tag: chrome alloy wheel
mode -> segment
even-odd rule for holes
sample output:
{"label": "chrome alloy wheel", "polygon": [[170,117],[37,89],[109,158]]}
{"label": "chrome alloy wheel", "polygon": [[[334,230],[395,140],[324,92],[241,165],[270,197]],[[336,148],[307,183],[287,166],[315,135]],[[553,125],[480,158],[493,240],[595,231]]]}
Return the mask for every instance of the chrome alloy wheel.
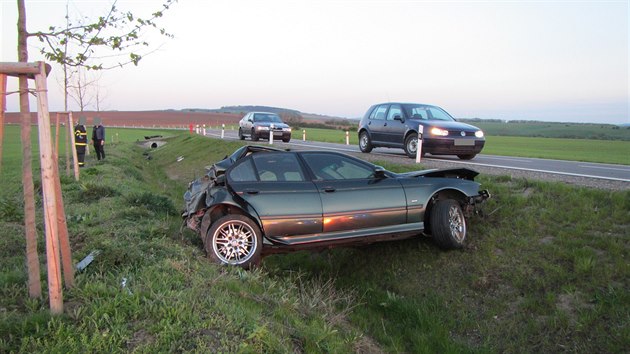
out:
{"label": "chrome alloy wheel", "polygon": [[453,205],[449,208],[448,215],[448,220],[450,231],[452,235],[458,242],[462,242],[466,235],[466,226],[465,219],[461,211],[458,207]]}
{"label": "chrome alloy wheel", "polygon": [[407,145],[407,151],[408,151],[413,154],[415,154],[417,151],[418,145],[418,141],[417,137],[409,139],[408,138]]}
{"label": "chrome alloy wheel", "polygon": [[254,230],[245,222],[238,220],[230,220],[218,227],[212,238],[212,244],[215,255],[219,258],[221,262],[228,264],[235,265],[241,264],[248,261],[254,254],[254,252],[257,248],[257,238]]}
{"label": "chrome alloy wheel", "polygon": [[367,134],[362,134],[361,136],[360,143],[360,147],[362,150],[367,148],[369,142]]}

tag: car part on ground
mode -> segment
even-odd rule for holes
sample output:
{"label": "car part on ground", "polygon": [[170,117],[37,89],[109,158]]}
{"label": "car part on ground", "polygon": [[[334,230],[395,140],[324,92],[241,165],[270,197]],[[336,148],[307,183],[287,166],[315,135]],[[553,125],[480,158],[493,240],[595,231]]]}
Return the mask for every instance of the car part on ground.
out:
{"label": "car part on ground", "polygon": [[325,151],[285,151],[263,146],[249,145],[238,149],[231,155],[211,166],[206,175],[190,183],[185,196],[185,209],[182,213],[186,226],[199,234],[210,259],[218,263],[248,268],[257,265],[263,255],[305,249],[319,249],[343,245],[362,244],[413,237],[423,234],[432,236],[438,246],[446,249],[463,248],[467,236],[466,217],[476,213],[478,205],[491,196],[486,190],[479,190],[480,184],[473,181],[478,172],[465,168],[394,173],[359,159],[341,153]]}

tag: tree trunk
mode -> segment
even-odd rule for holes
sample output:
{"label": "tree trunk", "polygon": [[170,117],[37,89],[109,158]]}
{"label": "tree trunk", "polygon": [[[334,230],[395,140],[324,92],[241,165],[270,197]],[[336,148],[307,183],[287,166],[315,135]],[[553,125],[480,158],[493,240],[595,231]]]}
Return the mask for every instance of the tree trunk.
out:
{"label": "tree trunk", "polygon": [[[23,186],[25,224],[26,250],[28,274],[29,294],[32,298],[37,298],[41,297],[40,269],[37,248],[37,237],[35,223],[35,211],[34,190],[31,159],[32,159],[31,144],[31,122],[28,92],[28,79],[26,75],[19,75],[19,95],[21,118],[22,167],[23,174],[22,178]],[[18,0],[18,60],[21,62],[28,62],[26,19],[24,0]]]}

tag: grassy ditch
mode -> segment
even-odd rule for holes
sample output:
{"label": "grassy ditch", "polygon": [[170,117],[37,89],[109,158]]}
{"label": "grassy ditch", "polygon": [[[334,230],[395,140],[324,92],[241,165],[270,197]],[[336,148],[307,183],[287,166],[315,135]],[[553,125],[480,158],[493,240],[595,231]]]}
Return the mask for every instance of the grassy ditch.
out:
{"label": "grassy ditch", "polygon": [[[265,257],[262,268],[248,273],[207,263],[197,237],[190,232],[179,233],[180,221],[177,215],[187,181],[203,173],[203,167],[233,151],[239,144],[181,134],[169,139],[169,143],[149,152],[150,159],[138,148],[128,142],[109,147],[107,161],[100,163],[89,160],[80,183],[64,177],[62,183],[75,262],[97,248],[102,252],[84,272],[77,274],[77,287],[65,291],[65,315],[49,317],[46,300],[30,300],[27,296],[19,180],[7,171],[19,169],[19,159],[4,157],[0,198],[0,351],[125,352],[129,351],[290,352],[560,352],[622,352],[629,346],[630,258],[630,192],[612,192],[499,176],[479,179],[494,195],[484,207],[484,214],[469,219],[469,245],[462,251],[443,252],[425,238],[378,244],[357,248],[340,248],[318,253],[303,252]],[[40,257],[44,263],[44,246],[40,243]],[[408,168],[387,164],[392,169]]]}

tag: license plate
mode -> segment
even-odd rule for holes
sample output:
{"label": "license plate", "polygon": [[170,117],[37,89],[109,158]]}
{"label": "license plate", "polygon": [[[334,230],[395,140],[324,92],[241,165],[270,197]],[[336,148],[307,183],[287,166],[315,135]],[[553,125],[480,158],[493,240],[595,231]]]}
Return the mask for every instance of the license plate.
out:
{"label": "license plate", "polygon": [[475,140],[469,139],[455,139],[454,141],[454,145],[457,146],[474,146],[475,144]]}

